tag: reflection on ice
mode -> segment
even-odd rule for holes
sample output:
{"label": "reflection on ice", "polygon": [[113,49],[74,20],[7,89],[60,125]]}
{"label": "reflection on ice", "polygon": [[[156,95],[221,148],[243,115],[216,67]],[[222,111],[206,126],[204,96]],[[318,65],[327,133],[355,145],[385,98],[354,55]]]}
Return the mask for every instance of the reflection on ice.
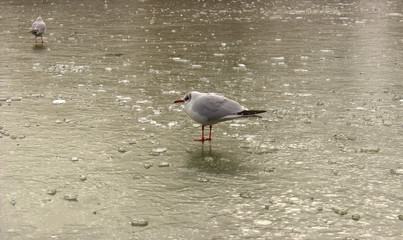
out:
{"label": "reflection on ice", "polygon": [[213,146],[209,143],[201,144],[201,148],[197,150],[191,149],[187,149],[188,155],[188,159],[186,165],[189,168],[193,168],[197,171],[212,173],[229,174],[235,174],[243,170],[245,166],[242,166],[242,159],[240,159],[236,152],[232,151],[229,149],[223,150],[219,150],[213,149]]}

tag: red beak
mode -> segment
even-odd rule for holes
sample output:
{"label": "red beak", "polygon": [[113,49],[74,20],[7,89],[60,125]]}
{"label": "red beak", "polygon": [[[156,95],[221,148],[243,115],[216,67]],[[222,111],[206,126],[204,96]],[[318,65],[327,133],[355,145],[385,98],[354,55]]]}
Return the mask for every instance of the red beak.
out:
{"label": "red beak", "polygon": [[174,103],[185,102],[181,99],[179,100],[174,101]]}

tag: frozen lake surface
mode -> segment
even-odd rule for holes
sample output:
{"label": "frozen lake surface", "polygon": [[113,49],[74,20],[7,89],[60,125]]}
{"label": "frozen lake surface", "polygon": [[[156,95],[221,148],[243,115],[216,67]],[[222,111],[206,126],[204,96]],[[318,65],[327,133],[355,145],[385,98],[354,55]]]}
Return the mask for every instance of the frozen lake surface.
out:
{"label": "frozen lake surface", "polygon": [[[403,97],[403,4],[401,0],[379,1],[259,1],[146,1],[41,1],[37,2],[4,0],[0,5],[0,203],[0,239],[302,239],[403,239],[403,133],[402,129]],[[239,102],[247,108],[268,110],[261,118],[243,119],[218,124],[213,127],[213,140],[203,144],[192,140],[200,136],[200,127],[185,114],[183,106],[172,103],[191,90],[220,93]],[[36,44],[29,28],[38,15],[42,15],[47,27],[43,44]]]}

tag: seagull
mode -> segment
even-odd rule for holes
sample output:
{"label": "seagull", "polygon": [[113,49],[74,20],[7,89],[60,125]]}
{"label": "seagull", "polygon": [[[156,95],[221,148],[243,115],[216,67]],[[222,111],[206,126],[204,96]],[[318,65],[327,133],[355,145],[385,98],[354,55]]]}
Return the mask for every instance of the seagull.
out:
{"label": "seagull", "polygon": [[[185,112],[195,121],[202,124],[202,135],[201,139],[195,139],[195,141],[211,141],[211,137],[212,125],[221,122],[231,120],[236,118],[257,116],[257,114],[267,112],[263,110],[248,110],[242,106],[238,103],[219,94],[215,93],[203,93],[196,91],[189,92],[181,99],[174,101],[174,103],[185,103]],[[204,137],[204,127],[209,125],[209,137],[207,138]]]}
{"label": "seagull", "polygon": [[41,37],[42,43],[42,44],[44,43],[43,38],[42,36],[46,29],[46,26],[41,16],[39,16],[32,25],[31,28],[30,32],[35,36],[35,43],[37,43],[37,37]]}

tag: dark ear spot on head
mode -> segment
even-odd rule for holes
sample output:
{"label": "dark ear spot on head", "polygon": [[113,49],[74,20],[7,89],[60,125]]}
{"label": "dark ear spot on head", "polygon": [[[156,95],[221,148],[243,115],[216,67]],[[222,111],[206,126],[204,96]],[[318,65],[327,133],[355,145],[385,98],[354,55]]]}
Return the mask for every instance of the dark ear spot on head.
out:
{"label": "dark ear spot on head", "polygon": [[190,93],[188,94],[184,97],[184,101],[189,101],[191,98],[191,94]]}

